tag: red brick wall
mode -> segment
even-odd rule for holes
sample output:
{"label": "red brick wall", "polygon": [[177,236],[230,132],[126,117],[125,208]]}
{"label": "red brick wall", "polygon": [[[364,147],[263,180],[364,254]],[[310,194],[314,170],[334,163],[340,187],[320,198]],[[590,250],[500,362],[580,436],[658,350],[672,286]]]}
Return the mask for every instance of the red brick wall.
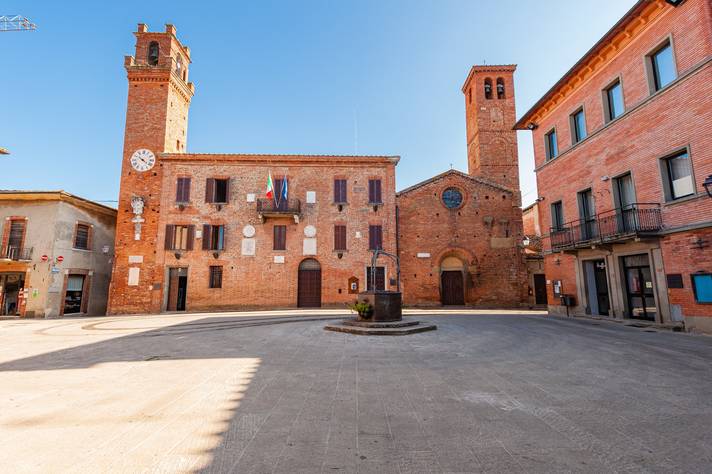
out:
{"label": "red brick wall", "polygon": [[542,236],[541,227],[539,221],[539,217],[538,204],[535,204],[528,208],[524,210],[522,214],[523,224],[523,234],[529,236]]}
{"label": "red brick wall", "polygon": [[[504,186],[516,192],[516,199],[519,200],[519,181],[516,132],[511,128],[515,121],[515,101],[513,76],[516,66],[512,65],[473,66],[463,88],[465,103],[468,156],[468,174],[479,176]],[[504,82],[504,98],[500,99],[497,95],[497,78]],[[492,82],[492,98],[486,98],[484,87],[486,79]]]}
{"label": "red brick wall", "polygon": [[[597,213],[615,208],[612,177],[631,171],[635,187],[636,201],[644,203],[660,203],[665,229],[711,222],[712,202],[705,194],[702,183],[712,172],[712,137],[708,124],[712,123],[712,7],[707,0],[689,0],[677,8],[655,0],[656,13],[646,23],[636,22],[643,28],[606,62],[592,65],[593,73],[583,82],[573,80],[560,88],[563,99],[550,109],[543,107],[537,110],[538,126],[533,135],[539,194],[542,199],[539,212],[544,234],[548,233],[551,223],[550,205],[557,200],[563,201],[565,221],[573,221],[579,218],[577,191],[592,188]],[[697,195],[677,202],[665,203],[663,179],[659,159],[683,147],[690,151]],[[668,37],[672,37],[678,80],[651,97],[645,64],[645,55]],[[682,273],[689,286],[689,273],[696,270],[695,250],[682,251],[693,234],[684,233],[661,238],[665,273]],[[622,83],[626,114],[606,126],[603,120],[602,89],[618,76]],[[546,259],[547,280],[563,279],[564,293],[576,294],[573,256],[549,255]],[[572,147],[569,115],[583,104],[589,138]],[[684,314],[709,314],[709,308],[692,303],[689,289],[670,291],[671,304],[682,304]],[[560,156],[546,164],[544,136],[554,126],[557,130]],[[618,47],[610,44],[603,49]]]}
{"label": "red brick wall", "polygon": [[[467,273],[465,297],[466,304],[487,307],[517,307],[526,297],[526,272],[519,244],[522,237],[521,211],[510,192],[474,180],[458,172],[450,172],[431,182],[398,195],[401,272],[405,305],[440,305],[440,266],[444,257],[455,256],[463,262]],[[460,190],[464,197],[463,206],[453,210],[446,208],[441,201],[442,192],[450,186]],[[430,254],[428,258],[419,258],[418,253]]]}
{"label": "red brick wall", "polygon": [[[136,35],[136,57],[126,57],[125,63],[128,74],[129,86],[123,157],[116,232],[116,252],[110,289],[108,310],[109,314],[159,311],[161,307],[163,276],[162,269],[156,267],[156,245],[162,242],[157,239],[158,226],[160,215],[161,183],[163,168],[160,153],[176,151],[178,139],[184,146],[186,139],[188,110],[193,90],[192,84],[186,84],[174,71],[173,57],[182,55],[186,68],[188,61],[185,51],[174,35],[174,29],[168,27],[166,33],[143,33],[140,28]],[[129,159],[140,148],[147,148],[155,154],[157,162],[152,170],[140,173],[132,169]],[[145,203],[140,241],[134,240],[134,227],[131,200],[134,195],[143,196]],[[158,67],[149,67],[146,63],[148,45],[152,40],[160,43],[160,57]],[[140,267],[139,286],[127,286],[129,266]],[[129,256],[143,256],[143,263],[131,265],[127,262]]]}
{"label": "red brick wall", "polygon": [[[676,233],[662,239],[661,244],[666,274],[682,274],[684,289],[669,288],[668,293],[671,304],[681,306],[683,316],[701,316],[712,317],[712,304],[697,304],[695,301],[690,274],[699,272],[712,273],[712,228]],[[702,247],[697,242],[698,240],[702,241]]]}
{"label": "red brick wall", "polygon": [[[297,306],[298,265],[304,258],[315,258],[320,262],[322,270],[322,305],[340,306],[355,299],[356,295],[348,293],[348,278],[359,278],[360,291],[365,290],[365,268],[370,262],[368,233],[369,225],[382,225],[384,250],[395,253],[395,165],[392,159],[371,157],[320,157],[217,155],[170,155],[165,158],[162,185],[162,210],[158,234],[157,260],[159,270],[171,267],[188,267],[187,310],[199,310],[262,306],[283,307]],[[183,251],[180,259],[176,259],[174,251],[164,251],[165,224],[194,224],[197,230],[210,223],[226,225],[226,248],[216,260],[210,251],[201,250],[201,240],[196,240],[194,251]],[[255,202],[247,203],[247,193],[254,193],[258,199],[264,197],[269,170],[275,180],[287,175],[289,186],[289,197],[301,200],[302,212],[299,224],[288,218],[269,218],[263,223],[259,222]],[[205,203],[205,182],[207,177],[231,177],[229,203],[217,211],[215,205]],[[191,204],[181,211],[174,201],[177,176],[191,176]],[[333,178],[347,176],[347,190],[348,203],[341,212],[333,202]],[[242,230],[248,223],[256,228],[256,256],[241,256]],[[381,178],[384,204],[375,211],[368,203],[368,182],[369,178]],[[334,224],[345,224],[347,228],[347,250],[340,259],[334,249]],[[308,225],[316,226],[317,256],[303,256],[304,229]],[[287,225],[286,251],[273,251],[273,228],[275,224]],[[223,265],[223,288],[215,289],[208,288],[208,272],[211,265]],[[316,191],[316,204],[306,204],[306,191]],[[392,262],[384,260],[378,263],[388,266],[388,277],[396,278]],[[273,256],[284,256],[285,263],[274,263]]]}

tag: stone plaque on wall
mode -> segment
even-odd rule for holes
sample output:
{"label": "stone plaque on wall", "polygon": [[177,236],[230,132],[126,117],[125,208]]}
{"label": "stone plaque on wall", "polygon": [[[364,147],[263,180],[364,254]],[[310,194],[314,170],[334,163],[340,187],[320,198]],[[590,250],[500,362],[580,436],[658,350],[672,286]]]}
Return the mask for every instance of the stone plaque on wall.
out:
{"label": "stone plaque on wall", "polygon": [[303,242],[303,255],[316,255],[317,253],[317,239],[315,238],[305,238]]}
{"label": "stone plaque on wall", "polygon": [[254,256],[256,252],[255,251],[256,247],[255,238],[246,238],[242,240],[241,253],[243,256]]}

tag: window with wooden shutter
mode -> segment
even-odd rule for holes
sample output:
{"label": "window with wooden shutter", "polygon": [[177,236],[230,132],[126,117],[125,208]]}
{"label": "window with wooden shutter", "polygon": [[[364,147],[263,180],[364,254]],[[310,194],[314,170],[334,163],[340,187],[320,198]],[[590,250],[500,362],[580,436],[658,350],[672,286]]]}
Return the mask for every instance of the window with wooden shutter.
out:
{"label": "window with wooden shutter", "polygon": [[275,225],[273,228],[273,250],[286,250],[286,235],[287,225]]}
{"label": "window with wooden shutter", "polygon": [[203,250],[224,250],[225,246],[225,227],[222,225],[203,225]]}
{"label": "window with wooden shutter", "polygon": [[75,227],[74,245],[72,246],[76,249],[87,250],[90,248],[91,226],[87,224],[81,223],[77,223]]}
{"label": "window with wooden shutter", "polygon": [[216,201],[214,201],[215,195],[215,179],[211,178],[206,179],[206,183],[205,202],[208,203],[212,203]]}
{"label": "window with wooden shutter", "polygon": [[191,179],[188,177],[180,177],[177,179],[176,196],[176,203],[188,203],[190,200],[190,191]]}
{"label": "window with wooden shutter", "polygon": [[188,226],[187,239],[187,243],[186,250],[193,250],[194,246],[195,232],[195,227],[194,225],[190,225]]}
{"label": "window with wooden shutter", "polygon": [[346,225],[334,225],[334,249],[339,251],[343,250],[347,250],[346,241]]}
{"label": "window with wooden shutter", "polygon": [[378,225],[369,225],[369,250],[382,249],[382,226]]}
{"label": "window with wooden shutter", "polygon": [[[375,269],[375,278],[376,282],[375,289],[377,291],[385,291],[385,267],[377,266]],[[367,291],[374,291],[374,287],[372,279],[373,278],[372,271],[372,267],[366,267],[367,277]]]}
{"label": "window with wooden shutter", "polygon": [[341,204],[347,203],[347,179],[334,179],[334,203]]}
{"label": "window with wooden shutter", "polygon": [[174,250],[174,226],[169,224],[167,226],[166,224],[165,239],[164,246],[165,250]]}
{"label": "window with wooden shutter", "polygon": [[223,266],[210,266],[209,271],[209,288],[222,288],[222,282]]}
{"label": "window with wooden shutter", "polygon": [[212,202],[222,204],[228,203],[229,199],[229,179],[214,179],[214,196]]}
{"label": "window with wooden shutter", "polygon": [[369,204],[381,204],[382,202],[381,183],[381,179],[370,179],[369,182]]}
{"label": "window with wooden shutter", "polygon": [[8,239],[7,246],[12,248],[19,249],[23,247],[24,241],[25,230],[26,222],[24,219],[14,219],[10,221],[10,226],[9,235]]}
{"label": "window with wooden shutter", "polygon": [[203,224],[202,241],[202,249],[205,250],[210,250],[211,238],[211,226],[207,224]]}

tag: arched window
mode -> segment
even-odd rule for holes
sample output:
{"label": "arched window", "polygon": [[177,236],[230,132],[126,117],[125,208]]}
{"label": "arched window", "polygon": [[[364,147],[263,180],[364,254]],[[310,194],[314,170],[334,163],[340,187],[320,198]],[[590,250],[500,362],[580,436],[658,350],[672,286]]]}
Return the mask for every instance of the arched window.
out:
{"label": "arched window", "polygon": [[182,68],[183,66],[182,61],[182,57],[179,55],[176,56],[175,67],[176,72],[180,77],[182,74]]}
{"label": "arched window", "polygon": [[485,98],[488,99],[492,99],[492,83],[491,79],[487,78],[486,77],[484,84],[484,88]]}
{"label": "arched window", "polygon": [[500,77],[501,78],[497,78],[496,84],[497,90],[497,98],[500,99],[504,99],[505,97],[505,89],[504,80]]}
{"label": "arched window", "polygon": [[154,66],[158,65],[159,57],[159,45],[157,41],[153,41],[149,44],[148,51],[148,55],[147,60],[149,65]]}
{"label": "arched window", "polygon": [[472,88],[469,88],[468,91],[468,103],[472,103]]}

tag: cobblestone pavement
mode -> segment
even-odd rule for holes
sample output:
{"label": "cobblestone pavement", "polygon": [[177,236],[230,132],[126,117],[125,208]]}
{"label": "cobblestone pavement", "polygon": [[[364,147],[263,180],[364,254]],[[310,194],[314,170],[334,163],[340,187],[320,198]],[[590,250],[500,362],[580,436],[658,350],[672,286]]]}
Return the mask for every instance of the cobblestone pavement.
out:
{"label": "cobblestone pavement", "polygon": [[0,460],[1,472],[371,472],[384,473],[459,472],[710,472],[712,468],[712,338],[631,328],[611,323],[548,318],[539,314],[478,312],[417,315],[438,325],[436,332],[398,337],[357,336],[323,331],[326,319],[337,317],[334,311],[141,316],[29,321],[0,321]]}

